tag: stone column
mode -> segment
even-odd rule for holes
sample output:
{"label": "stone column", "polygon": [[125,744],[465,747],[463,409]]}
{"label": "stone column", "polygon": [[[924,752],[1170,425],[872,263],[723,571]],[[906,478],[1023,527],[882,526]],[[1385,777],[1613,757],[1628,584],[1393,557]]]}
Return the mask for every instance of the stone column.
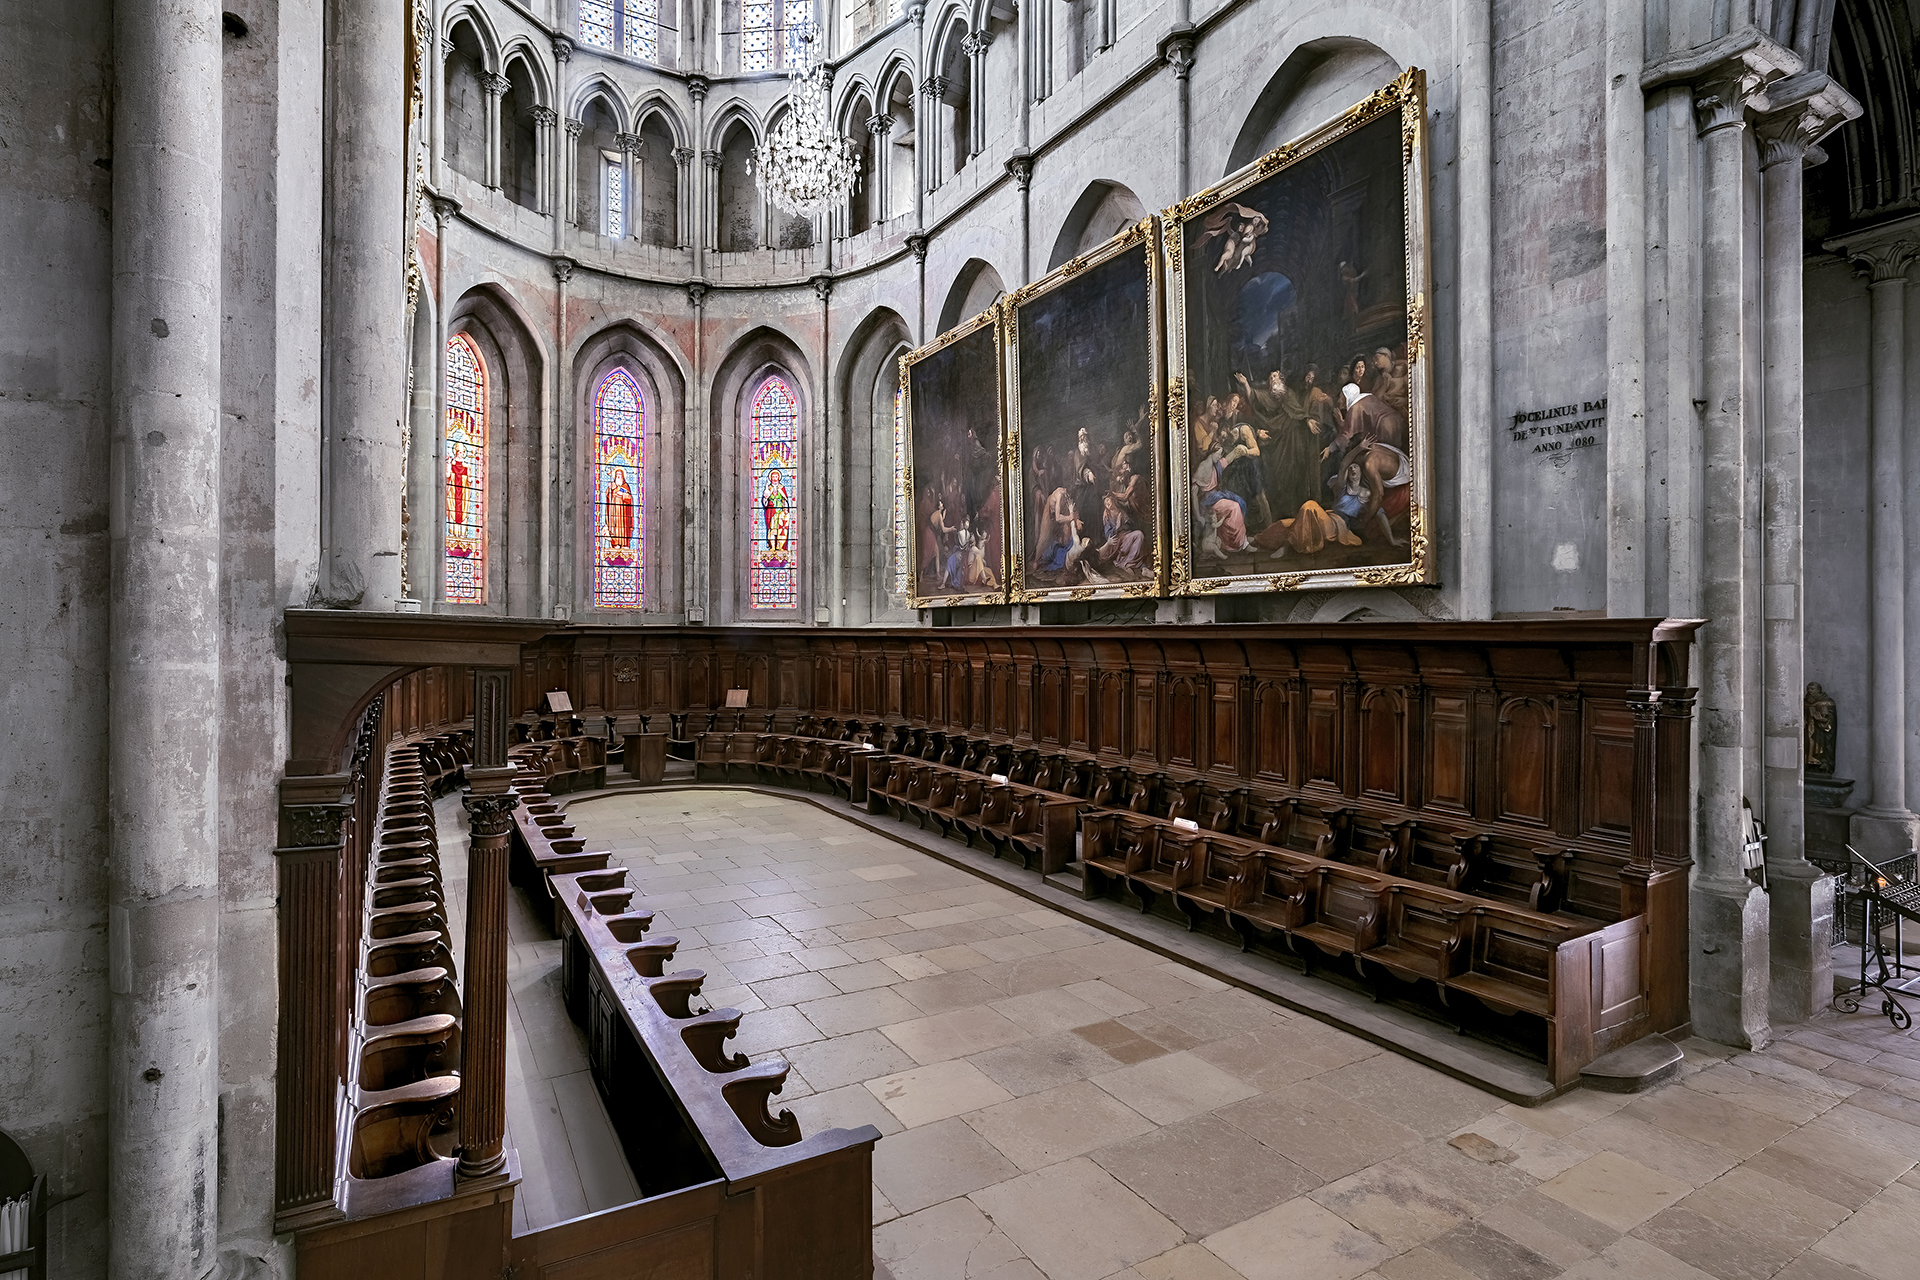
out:
{"label": "stone column", "polygon": [[541,186],[538,196],[539,211],[548,216],[554,216],[559,206],[558,195],[559,180],[556,172],[558,159],[555,135],[559,117],[555,111],[545,106],[536,106],[530,111],[536,126],[536,169]]}
{"label": "stone column", "polygon": [[1195,58],[1196,40],[1191,28],[1177,31],[1164,42],[1161,56],[1173,69],[1176,82],[1177,108],[1175,147],[1177,190],[1183,200],[1190,191],[1190,138],[1191,120],[1190,97],[1190,77]]}
{"label": "stone column", "polygon": [[929,194],[940,185],[942,173],[941,116],[949,81],[940,76],[930,76],[924,82],[921,89],[928,105],[923,113],[927,120],[922,130],[923,142],[921,149],[925,155],[923,166],[924,188]]}
{"label": "stone column", "polygon": [[389,611],[400,594],[400,528],[404,463],[400,450],[400,420],[406,409],[405,283],[407,239],[404,76],[405,7],[380,0],[340,0],[333,10],[327,68],[330,115],[325,144],[325,239],[322,256],[325,321],[322,404],[328,451],[323,536],[328,558],[324,604]]}
{"label": "stone column", "polygon": [[1736,60],[1694,85],[1696,121],[1704,154],[1702,273],[1702,379],[1699,395],[1705,401],[1703,509],[1713,517],[1706,522],[1702,600],[1708,622],[1701,632],[1698,817],[1692,908],[1696,952],[1692,958],[1692,1005],[1696,1032],[1721,1043],[1758,1047],[1768,1039],[1768,906],[1765,894],[1742,872],[1743,800],[1758,796],[1758,710],[1750,701],[1750,663],[1757,661],[1758,637],[1747,541],[1758,515],[1752,481],[1757,412],[1749,363],[1757,302],[1748,291],[1749,238],[1758,212],[1750,206],[1746,110],[1758,79]]}
{"label": "stone column", "polygon": [[1647,479],[1646,366],[1647,233],[1646,98],[1639,81],[1645,61],[1646,0],[1606,0],[1606,63],[1605,129],[1607,340],[1607,613],[1615,617],[1640,617],[1647,613]]}
{"label": "stone column", "polygon": [[577,262],[565,256],[554,256],[549,262],[556,282],[555,347],[557,368],[552,391],[551,430],[543,433],[548,438],[543,447],[542,587],[549,613],[556,618],[568,616],[582,594],[580,580],[574,569],[577,543],[573,534],[575,505],[558,501],[555,478],[576,474],[572,465],[574,432],[569,407],[572,402],[573,360],[567,319],[569,283]]}
{"label": "stone column", "polygon": [[705,150],[702,157],[706,180],[705,185],[706,199],[705,229],[702,239],[703,249],[700,262],[701,274],[705,274],[705,249],[719,252],[719,176],[723,160],[723,154],[717,150]]}
{"label": "stone column", "polygon": [[434,408],[431,491],[434,496],[431,519],[424,522],[423,533],[431,534],[430,571],[425,581],[430,584],[425,595],[438,609],[445,606],[445,530],[446,508],[443,485],[448,394],[445,352],[450,335],[444,286],[446,266],[446,239],[462,205],[453,197],[437,195],[431,198],[436,224],[436,300],[433,362]]}
{"label": "stone column", "polygon": [[[110,1033],[106,1053],[108,1275],[137,1279],[204,1275],[216,1264],[220,1067],[217,992],[221,591],[220,584],[221,367],[222,31],[219,5],[185,0],[157,0],[115,9],[112,215],[110,507],[106,908]],[[84,1072],[86,1064],[68,1063],[50,1069]],[[391,79],[402,81],[397,44]]]}
{"label": "stone column", "polygon": [[874,159],[869,200],[873,226],[883,225],[890,215],[891,177],[890,135],[896,122],[893,116],[884,113],[871,116],[867,122]]}
{"label": "stone column", "polygon": [[675,234],[675,243],[679,248],[686,249],[693,243],[695,220],[692,213],[694,205],[693,181],[694,175],[690,163],[697,153],[690,147],[676,147],[672,153],[677,167],[677,192]]}
{"label": "stone column", "polygon": [[[1804,318],[1804,166],[1810,145],[1860,108],[1822,75],[1794,77],[1768,89],[1774,111],[1757,121],[1762,187],[1762,270],[1764,294],[1762,520],[1763,599],[1762,603],[1765,803],[1770,904],[1770,1012],[1774,1023],[1804,1022],[1832,999],[1831,919],[1834,903],[1833,881],[1805,858],[1805,695],[1803,562]],[[1795,102],[1794,87],[1809,93]]]}
{"label": "stone column", "polygon": [[[682,595],[687,622],[700,625],[706,621],[712,589],[709,581],[708,554],[712,517],[708,497],[712,474],[711,455],[714,432],[707,411],[709,389],[704,361],[704,301],[709,285],[699,279],[688,283],[687,291],[692,313],[692,376],[689,382],[684,467],[683,509],[687,514],[684,529]],[[707,152],[717,162],[718,153]]]}
{"label": "stone column", "polygon": [[1031,257],[1030,187],[1034,166],[1034,160],[1031,154],[1023,149],[1007,159],[1006,168],[1016,183],[1020,194],[1021,212],[1021,243],[1020,272],[1017,285],[1023,287],[1032,280]]}
{"label": "stone column", "polygon": [[1906,685],[1904,493],[1906,467],[1904,441],[1907,272],[1920,256],[1920,219],[1911,219],[1837,244],[1868,278],[1871,301],[1871,510],[1869,528],[1872,595],[1870,602],[1871,647],[1870,754],[1870,799],[1852,819],[1851,842],[1869,857],[1892,856],[1912,848],[1919,823],[1910,809],[1906,789]]}
{"label": "stone column", "polygon": [[622,239],[638,239],[637,229],[640,200],[640,185],[637,159],[644,151],[643,139],[637,134],[623,132],[616,135],[616,143],[622,158],[623,208]]}
{"label": "stone column", "polygon": [[560,197],[564,222],[574,225],[579,225],[578,173],[579,139],[584,129],[584,121],[574,118],[566,118],[562,124],[566,140],[561,165],[564,189]]}
{"label": "stone column", "polygon": [[969,125],[968,144],[969,158],[979,155],[984,149],[984,136],[986,128],[986,95],[985,60],[986,54],[993,41],[994,35],[990,28],[982,27],[962,39],[962,49],[969,59],[970,90],[968,96]]}
{"label": "stone column", "polygon": [[451,43],[430,28],[428,39],[428,77],[431,82],[427,89],[430,115],[430,182],[436,189],[445,188],[445,58],[452,49]]}
{"label": "stone column", "polygon": [[500,190],[502,185],[502,140],[501,99],[511,84],[503,74],[482,71],[478,78],[486,99],[486,120],[485,124],[486,144],[485,186],[493,190]]}
{"label": "stone column", "polygon": [[506,763],[507,718],[513,671],[509,668],[474,669],[474,752],[467,772],[470,794],[462,801],[470,816],[470,832],[463,1010],[459,1177],[463,1181],[504,1176],[508,1162],[504,1145],[505,1124],[507,913],[509,840],[517,798],[509,789],[513,773]]}
{"label": "stone column", "polygon": [[[682,241],[693,246],[693,273],[696,278],[704,278],[706,270],[706,255],[709,245],[714,244],[713,222],[707,211],[709,204],[717,204],[717,193],[713,192],[718,165],[704,158],[700,170],[692,170],[690,165],[683,172],[683,183],[688,173],[696,183],[689,198],[689,215]],[[693,105],[693,125],[690,137],[696,144],[705,139],[705,104],[711,84],[704,75],[690,75],[687,80],[688,93]],[[705,57],[703,48],[698,56]],[[688,161],[694,158],[690,150]]]}
{"label": "stone column", "polygon": [[[553,189],[551,204],[548,211],[554,220],[552,247],[557,254],[566,246],[566,227],[574,221],[573,205],[572,168],[577,150],[576,143],[581,124],[571,119],[564,119],[565,135],[557,129],[547,135],[548,143],[556,149],[550,168]],[[563,105],[568,99],[568,69],[574,45],[571,38],[554,33],[550,38],[555,61],[554,91],[553,100]],[[555,110],[556,125],[563,122]]]}
{"label": "stone column", "polygon": [[[815,551],[812,563],[827,565],[823,580],[810,583],[815,622],[820,621],[819,610],[824,602],[832,624],[845,626],[847,515],[846,441],[852,425],[843,421],[840,432],[832,429],[831,398],[823,389],[814,398],[820,481],[814,485],[816,509],[827,511],[825,538],[809,530],[805,542],[819,549],[824,541],[824,556]],[[821,369],[831,368],[831,298],[834,278],[824,272],[810,279],[820,305],[821,331]]]}
{"label": "stone column", "polygon": [[[1492,329],[1493,183],[1493,82],[1491,40],[1491,0],[1464,0],[1459,7],[1454,42],[1458,67],[1457,148],[1458,241],[1456,339],[1459,352],[1456,391],[1459,440],[1458,493],[1493,494],[1494,421],[1493,388],[1495,384]],[[1462,619],[1489,619],[1493,616],[1494,504],[1489,502],[1459,503],[1457,536],[1459,586],[1456,609]]]}

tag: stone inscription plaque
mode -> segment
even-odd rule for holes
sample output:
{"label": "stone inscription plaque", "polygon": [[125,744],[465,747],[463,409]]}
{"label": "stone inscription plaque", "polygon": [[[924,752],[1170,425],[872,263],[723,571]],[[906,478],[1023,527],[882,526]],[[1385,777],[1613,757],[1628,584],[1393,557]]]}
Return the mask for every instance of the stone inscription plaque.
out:
{"label": "stone inscription plaque", "polygon": [[1515,411],[1509,427],[1512,446],[1517,451],[1555,466],[1564,466],[1581,451],[1601,446],[1605,436],[1607,401],[1605,397],[1595,400],[1580,400],[1539,409]]}

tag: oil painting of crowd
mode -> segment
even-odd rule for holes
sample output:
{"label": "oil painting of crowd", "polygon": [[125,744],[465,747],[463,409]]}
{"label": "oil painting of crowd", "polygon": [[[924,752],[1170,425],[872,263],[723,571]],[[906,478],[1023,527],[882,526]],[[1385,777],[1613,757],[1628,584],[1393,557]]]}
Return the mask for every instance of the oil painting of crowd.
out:
{"label": "oil painting of crowd", "polygon": [[1020,512],[1022,598],[1036,598],[1056,589],[1092,589],[1095,595],[1118,594],[1131,584],[1160,581],[1161,488],[1151,407],[1157,352],[1149,244],[1135,238],[1125,249],[1055,283],[1042,280],[1040,293],[1018,305],[1014,319],[1020,455],[1013,472],[1024,481]]}
{"label": "oil painting of crowd", "polygon": [[1408,562],[1413,469],[1427,445],[1410,424],[1406,199],[1400,112],[1391,111],[1185,221],[1183,233],[1186,378],[1185,477],[1189,490],[1189,574],[1197,579],[1350,569]]}
{"label": "oil painting of crowd", "polygon": [[989,318],[933,352],[909,355],[907,402],[915,548],[914,596],[925,605],[1002,603],[1005,599],[1005,518],[1001,477],[1002,427],[1000,363],[996,320]]}

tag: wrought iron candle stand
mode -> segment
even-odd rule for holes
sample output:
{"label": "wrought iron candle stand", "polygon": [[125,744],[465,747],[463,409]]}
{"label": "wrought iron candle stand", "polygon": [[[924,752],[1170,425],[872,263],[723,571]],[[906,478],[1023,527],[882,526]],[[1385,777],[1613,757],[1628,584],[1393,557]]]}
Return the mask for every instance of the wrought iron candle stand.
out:
{"label": "wrought iron candle stand", "polygon": [[[1849,845],[1848,852],[1862,882],[1852,889],[1863,906],[1859,983],[1836,996],[1834,1003],[1842,1012],[1858,1012],[1871,990],[1881,993],[1880,1013],[1903,1032],[1912,1026],[1912,1017],[1898,996],[1920,996],[1912,987],[1920,978],[1920,967],[1904,963],[1903,928],[1905,920],[1920,921],[1920,882],[1916,882],[1916,854],[1909,852],[1882,863],[1874,863]],[[1880,935],[1890,913],[1893,926],[1892,954]]]}

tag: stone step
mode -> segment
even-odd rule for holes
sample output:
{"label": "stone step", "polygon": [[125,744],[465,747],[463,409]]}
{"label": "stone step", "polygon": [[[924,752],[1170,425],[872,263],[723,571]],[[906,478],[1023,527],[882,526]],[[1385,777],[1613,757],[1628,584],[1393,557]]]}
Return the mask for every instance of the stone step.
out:
{"label": "stone step", "polygon": [[1582,1083],[1589,1088],[1612,1093],[1637,1093],[1662,1083],[1677,1074],[1684,1059],[1681,1049],[1664,1035],[1652,1034],[1593,1060],[1581,1072]]}

